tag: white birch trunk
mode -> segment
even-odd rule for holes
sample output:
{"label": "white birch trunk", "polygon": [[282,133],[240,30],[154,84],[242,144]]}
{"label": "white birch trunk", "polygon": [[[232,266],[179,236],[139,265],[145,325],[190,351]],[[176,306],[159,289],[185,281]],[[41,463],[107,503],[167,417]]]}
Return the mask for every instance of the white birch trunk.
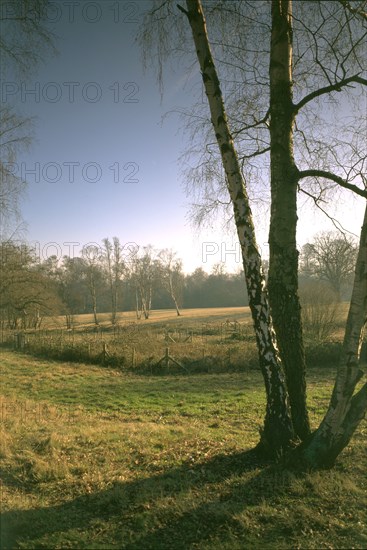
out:
{"label": "white birch trunk", "polygon": [[359,250],[356,265],[353,291],[346,326],[342,353],[334,387],[328,410],[318,429],[314,433],[308,443],[301,447],[302,457],[308,466],[319,468],[320,467],[332,467],[337,457],[350,440],[355,430],[367,412],[367,382],[354,394],[358,383],[365,374],[359,364],[359,359],[363,336],[367,321],[367,205],[361,232]]}
{"label": "white birch trunk", "polygon": [[267,406],[263,433],[260,445],[265,451],[274,454],[289,446],[293,436],[293,432],[283,371],[276,344],[275,334],[273,328],[260,255],[256,241],[253,220],[246,188],[228,124],[219,81],[209,45],[204,16],[200,0],[186,0],[187,11],[178,6],[187,15],[192,31],[196,50],[211,114],[211,118],[228,182],[228,188],[233,207],[238,236],[241,248],[249,300],[255,331],[261,368],[265,383],[267,398]]}

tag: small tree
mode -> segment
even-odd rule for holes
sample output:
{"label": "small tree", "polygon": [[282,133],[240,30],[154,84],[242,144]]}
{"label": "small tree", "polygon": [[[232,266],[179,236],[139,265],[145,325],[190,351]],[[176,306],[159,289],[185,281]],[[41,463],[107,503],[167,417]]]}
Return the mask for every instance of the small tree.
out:
{"label": "small tree", "polygon": [[103,277],[101,267],[101,255],[99,247],[95,245],[90,245],[82,249],[83,268],[86,285],[89,291],[92,302],[92,308],[95,326],[99,325],[97,314],[97,304],[98,288],[101,284]]}
{"label": "small tree", "polygon": [[107,238],[103,239],[104,250],[103,251],[103,258],[104,270],[106,274],[110,291],[111,303],[111,321],[113,325],[116,324],[119,296],[121,289],[121,280],[125,270],[122,254],[122,248],[119,240],[117,237],[113,237],[113,243]]}
{"label": "small tree", "polygon": [[159,278],[159,262],[153,258],[154,254],[153,246],[149,245],[143,248],[143,252],[140,256],[136,254],[131,261],[130,278],[130,284],[134,290],[135,296],[136,313],[137,319],[140,319],[143,313],[145,319],[149,319],[151,307],[154,287],[155,287]]}
{"label": "small tree", "polygon": [[64,311],[67,329],[71,329],[73,327],[74,317],[76,314],[85,311],[87,299],[85,285],[85,265],[83,259],[79,257],[72,258],[65,256],[63,261],[58,280],[59,287],[59,291],[64,307]]}
{"label": "small tree", "polygon": [[176,253],[171,249],[164,249],[159,254],[159,266],[160,270],[159,277],[159,282],[168,293],[174,304],[176,310],[177,316],[181,315],[180,309],[182,300],[182,294],[184,282],[184,275],[182,269],[182,260],[176,258]]}
{"label": "small tree", "polygon": [[40,265],[33,249],[29,246],[8,241],[1,245],[1,255],[0,308],[2,318],[10,328],[39,328],[42,316],[61,312],[61,304],[56,287]]}

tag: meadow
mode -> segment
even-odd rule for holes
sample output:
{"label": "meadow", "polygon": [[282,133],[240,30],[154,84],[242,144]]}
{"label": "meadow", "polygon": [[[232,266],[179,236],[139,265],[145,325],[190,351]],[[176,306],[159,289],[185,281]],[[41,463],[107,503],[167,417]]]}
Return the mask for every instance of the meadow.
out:
{"label": "meadow", "polygon": [[[47,318],[39,330],[9,331],[2,335],[4,343],[14,347],[14,339],[19,333],[24,335],[21,349],[35,355],[55,359],[92,363],[143,372],[160,372],[165,368],[172,372],[214,371],[248,367],[251,363],[257,368],[257,355],[251,322],[249,308],[215,308],[207,309],[185,310],[179,318],[173,310],[153,311],[149,320],[137,320],[134,312],[119,313],[116,325],[111,324],[109,314],[99,314],[99,325],[95,325],[92,315],[79,315],[74,318],[73,329],[66,331],[64,317]],[[168,354],[177,362],[163,360],[168,349]]]}
{"label": "meadow", "polygon": [[[283,464],[271,465],[260,461],[252,451],[258,440],[265,406],[262,377],[256,368],[215,369],[214,362],[209,369],[189,372],[179,367],[161,365],[159,371],[51,359],[3,348],[1,365],[1,467],[2,489],[1,548],[71,548],[182,549],[365,548],[367,544],[366,512],[367,466],[365,447],[366,423],[362,423],[351,444],[343,451],[334,470],[318,472],[298,472]],[[221,339],[224,346],[230,341],[244,349],[253,345],[246,337],[238,340],[227,334],[210,333],[208,325],[222,326],[228,322],[248,323],[248,311],[199,312],[176,319],[168,311],[144,324],[152,340],[159,343],[159,354],[167,342],[156,338],[168,324],[172,338],[179,330],[191,332],[205,324],[209,333],[194,337],[198,347],[201,338]],[[312,425],[316,427],[327,407],[335,373],[335,367],[310,368],[308,375],[308,399]],[[80,327],[88,328],[88,318],[79,318]],[[211,355],[221,345],[213,341]],[[57,324],[48,330],[60,330]]]}
{"label": "meadow", "polygon": [[[96,327],[92,314],[74,315],[72,329],[65,330],[65,317],[45,318],[38,330],[1,331],[1,343],[11,348],[17,348],[40,357],[77,362],[84,362],[116,367],[120,369],[146,373],[179,372],[215,372],[242,371],[251,368],[258,369],[258,356],[249,308],[245,307],[230,308],[203,308],[183,310],[179,318],[173,310],[152,310],[150,318],[137,320],[134,312],[119,312],[116,325],[111,325],[110,314],[98,314],[99,323]],[[342,304],[332,326],[331,337],[325,341],[323,330],[319,339],[315,341],[315,335],[306,333],[306,349],[309,365],[336,365],[346,312],[346,304]],[[328,322],[322,319],[322,314],[317,321],[324,329]],[[165,359],[168,354],[174,361]],[[23,336],[20,343],[18,336]]]}

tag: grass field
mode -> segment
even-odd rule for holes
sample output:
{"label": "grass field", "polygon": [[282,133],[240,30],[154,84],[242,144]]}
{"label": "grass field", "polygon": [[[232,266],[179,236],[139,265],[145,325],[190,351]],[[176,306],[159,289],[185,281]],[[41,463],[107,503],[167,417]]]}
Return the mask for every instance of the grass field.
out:
{"label": "grass field", "polygon": [[[281,466],[271,466],[259,462],[251,451],[257,440],[264,410],[264,391],[261,377],[257,371],[181,374],[141,375],[105,367],[48,360],[2,350],[1,421],[1,463],[2,491],[1,548],[58,548],[192,549],[365,548],[367,544],[366,514],[367,466],[365,443],[366,423],[362,425],[332,471],[297,474]],[[311,369],[308,378],[308,396],[312,424],[316,426],[327,407],[334,376],[333,369]]]}
{"label": "grass field", "polygon": [[[173,323],[177,324],[178,321],[184,324],[188,320],[200,322],[223,322],[228,319],[240,321],[249,320],[250,316],[250,311],[249,307],[231,307],[225,308],[222,307],[218,308],[204,308],[182,309],[180,318],[173,309],[152,310],[148,319],[141,319],[140,324]],[[94,318],[92,314],[74,315],[74,322],[76,327],[90,327],[94,325]],[[136,315],[134,311],[118,312],[117,317],[117,323],[131,323],[136,321]],[[65,323],[65,319],[61,316],[47,319],[45,321],[46,326],[55,327],[59,327]],[[109,326],[111,315],[108,313],[100,313],[98,316],[99,323],[103,326]]]}
{"label": "grass field", "polygon": [[[10,352],[2,352],[2,406],[1,429],[2,487],[1,548],[124,548],[147,549],[212,548],[365,548],[367,544],[366,517],[367,464],[365,450],[366,424],[362,425],[349,448],[345,450],[334,471],[297,474],[281,467],[259,463],[250,451],[258,439],[264,407],[262,380],[257,372],[150,377],[134,375],[95,366],[46,361]],[[334,373],[328,369],[318,373],[313,370],[309,376],[309,404],[313,425],[317,424],[327,405]]]}

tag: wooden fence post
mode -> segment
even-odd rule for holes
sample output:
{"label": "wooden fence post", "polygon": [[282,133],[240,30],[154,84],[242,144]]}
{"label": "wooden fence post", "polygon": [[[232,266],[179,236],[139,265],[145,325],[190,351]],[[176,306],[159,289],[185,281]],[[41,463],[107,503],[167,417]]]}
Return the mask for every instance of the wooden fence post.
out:
{"label": "wooden fence post", "polygon": [[158,361],[157,366],[164,362],[166,368],[170,367],[169,366],[169,363],[170,361],[178,366],[182,368],[187,372],[188,372],[186,368],[175,359],[169,355],[169,349],[167,346],[165,350],[165,355]]}
{"label": "wooden fence post", "polygon": [[103,364],[105,364],[106,358],[110,357],[109,356],[107,345],[105,341],[103,341],[102,346],[102,360]]}

